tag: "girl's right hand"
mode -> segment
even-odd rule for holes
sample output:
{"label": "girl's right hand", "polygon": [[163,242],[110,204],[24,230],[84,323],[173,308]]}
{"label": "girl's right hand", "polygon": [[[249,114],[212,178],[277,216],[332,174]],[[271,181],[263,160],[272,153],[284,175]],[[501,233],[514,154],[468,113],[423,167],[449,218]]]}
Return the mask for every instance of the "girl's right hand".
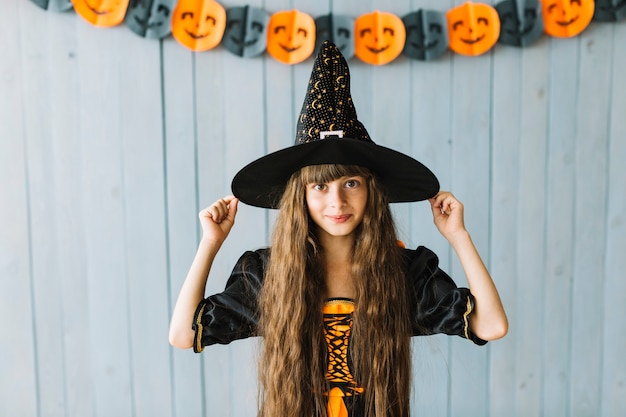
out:
{"label": "girl's right hand", "polygon": [[237,211],[238,199],[231,195],[223,198],[217,201],[208,207],[199,212],[199,217],[202,228],[203,234],[202,239],[208,241],[221,245],[227,237],[234,224],[235,218]]}

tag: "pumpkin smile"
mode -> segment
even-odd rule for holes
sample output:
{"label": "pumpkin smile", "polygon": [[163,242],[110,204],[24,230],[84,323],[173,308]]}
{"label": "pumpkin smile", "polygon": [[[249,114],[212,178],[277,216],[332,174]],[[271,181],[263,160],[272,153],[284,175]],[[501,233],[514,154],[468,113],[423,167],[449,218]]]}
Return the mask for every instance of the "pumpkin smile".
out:
{"label": "pumpkin smile", "polygon": [[576,16],[571,19],[567,21],[554,21],[559,25],[565,27],[570,25],[576,21],[578,20],[579,16]]}
{"label": "pumpkin smile", "polygon": [[87,0],[85,0],[85,4],[94,14],[99,15],[105,15],[111,13],[112,10],[99,10],[96,6],[92,6]]}
{"label": "pumpkin smile", "polygon": [[211,34],[210,33],[202,34],[196,34],[186,29],[185,30],[185,31],[191,38],[196,39],[202,39],[207,37]]}
{"label": "pumpkin smile", "polygon": [[279,42],[279,46],[284,50],[289,53],[291,53],[299,49],[302,46],[289,47],[284,45],[280,43]]}
{"label": "pumpkin smile", "polygon": [[381,48],[378,48],[367,46],[366,47],[369,51],[375,54],[381,53],[385,51],[389,48],[389,45],[387,45]]}
{"label": "pumpkin smile", "polygon": [[483,35],[475,39],[469,39],[459,38],[461,41],[469,45],[472,45],[482,41],[485,37],[484,33]]}

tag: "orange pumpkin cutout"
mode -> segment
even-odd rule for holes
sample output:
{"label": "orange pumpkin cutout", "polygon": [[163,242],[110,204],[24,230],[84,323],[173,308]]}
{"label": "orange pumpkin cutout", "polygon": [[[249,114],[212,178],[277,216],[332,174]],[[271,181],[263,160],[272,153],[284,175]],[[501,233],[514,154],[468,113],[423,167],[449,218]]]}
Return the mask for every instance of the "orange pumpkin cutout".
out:
{"label": "orange pumpkin cutout", "polygon": [[287,64],[295,64],[304,61],[313,53],[315,46],[315,35],[316,31],[314,19],[310,15],[294,10],[289,11],[282,11],[274,13],[270,18],[267,34],[267,50],[268,54],[278,61]]}
{"label": "orange pumpkin cutout", "polygon": [[95,26],[102,27],[110,27],[115,26],[123,22],[125,14],[130,0],[72,0],[72,2],[75,12],[85,20]]}
{"label": "orange pumpkin cutout", "polygon": [[354,31],[355,41],[355,55],[364,62],[375,65],[382,65],[390,62],[397,58],[402,52],[406,41],[406,30],[403,22],[401,18],[393,14],[379,11],[374,12],[360,16],[355,21],[355,27]]}
{"label": "orange pumpkin cutout", "polygon": [[193,51],[205,51],[214,48],[221,42],[224,32],[226,24],[226,12],[223,6],[217,2],[212,0],[179,0],[174,10],[172,17],[172,35],[179,43]]}
{"label": "orange pumpkin cutout", "polygon": [[581,33],[590,23],[594,15],[595,3],[593,0],[542,0],[542,12],[544,24],[544,32],[551,36],[558,37],[572,37]]}
{"label": "orange pumpkin cutout", "polygon": [[489,5],[482,3],[477,3],[468,2],[451,9],[447,12],[446,17],[448,22],[449,42],[449,48],[456,53],[468,56],[475,56],[480,55],[486,52],[494,46],[498,40],[500,32],[500,20],[496,9]]}

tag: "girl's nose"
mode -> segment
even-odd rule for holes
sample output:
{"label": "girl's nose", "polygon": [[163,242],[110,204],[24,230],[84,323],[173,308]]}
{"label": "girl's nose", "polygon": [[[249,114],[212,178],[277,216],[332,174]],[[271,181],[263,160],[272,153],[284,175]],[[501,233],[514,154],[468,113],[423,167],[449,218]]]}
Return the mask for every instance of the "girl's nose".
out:
{"label": "girl's nose", "polygon": [[329,193],[330,205],[333,207],[342,207],[345,203],[345,194],[343,188],[340,186],[332,186],[330,191]]}

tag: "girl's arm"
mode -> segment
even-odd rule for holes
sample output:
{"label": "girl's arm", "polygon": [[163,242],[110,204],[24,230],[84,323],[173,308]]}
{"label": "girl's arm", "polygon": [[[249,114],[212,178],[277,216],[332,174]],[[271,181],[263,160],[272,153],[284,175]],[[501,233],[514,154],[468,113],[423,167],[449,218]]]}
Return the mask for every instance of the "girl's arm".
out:
{"label": "girl's arm", "polygon": [[199,217],[203,233],[198,249],[181,289],[172,315],[169,332],[169,342],[174,346],[180,348],[189,348],[193,346],[194,334],[192,327],[193,317],[198,305],[203,299],[207,280],[213,260],[229,233],[234,223],[237,210],[238,199],[233,196],[229,196],[219,200],[199,213]]}
{"label": "girl's arm", "polygon": [[435,224],[439,231],[449,242],[458,256],[467,278],[470,290],[475,298],[475,306],[470,325],[474,334],[484,340],[494,340],[504,337],[508,330],[508,321],[499,294],[491,277],[472,241],[470,236],[464,225],[464,207],[450,192],[441,192],[429,200],[431,205]]}

